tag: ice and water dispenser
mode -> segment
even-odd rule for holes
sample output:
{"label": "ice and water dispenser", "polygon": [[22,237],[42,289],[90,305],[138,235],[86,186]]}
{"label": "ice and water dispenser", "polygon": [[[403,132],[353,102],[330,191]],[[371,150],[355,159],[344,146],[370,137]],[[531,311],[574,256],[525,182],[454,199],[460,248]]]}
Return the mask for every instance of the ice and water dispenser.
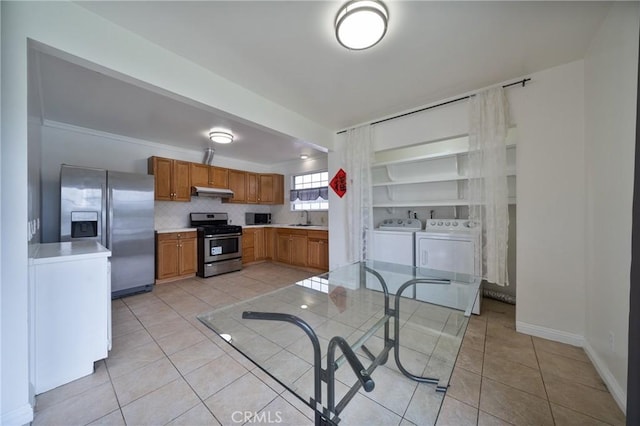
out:
{"label": "ice and water dispenser", "polygon": [[99,213],[95,211],[71,211],[71,238],[93,238],[98,236],[98,221]]}

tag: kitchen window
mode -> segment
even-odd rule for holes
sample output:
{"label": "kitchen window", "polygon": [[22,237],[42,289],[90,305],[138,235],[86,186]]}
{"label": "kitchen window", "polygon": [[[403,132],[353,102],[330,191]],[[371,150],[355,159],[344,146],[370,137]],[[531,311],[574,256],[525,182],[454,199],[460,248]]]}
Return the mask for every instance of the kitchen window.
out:
{"label": "kitchen window", "polygon": [[293,176],[290,194],[291,211],[310,210],[328,210],[328,171],[312,173]]}

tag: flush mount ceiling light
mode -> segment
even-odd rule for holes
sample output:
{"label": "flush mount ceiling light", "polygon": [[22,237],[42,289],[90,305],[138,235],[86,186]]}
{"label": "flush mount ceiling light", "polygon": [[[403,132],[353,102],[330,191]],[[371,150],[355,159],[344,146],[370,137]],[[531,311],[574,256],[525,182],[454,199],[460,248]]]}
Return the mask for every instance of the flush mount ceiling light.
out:
{"label": "flush mount ceiling light", "polygon": [[379,42],[384,36],[387,30],[388,12],[386,8],[382,2],[374,0],[354,0],[347,3],[341,8],[336,17],[335,24],[336,37],[340,44],[349,49],[354,50],[362,50],[373,46]]}
{"label": "flush mount ceiling light", "polygon": [[300,159],[305,160],[309,158],[309,156],[305,154],[301,154],[303,155],[300,155]]}
{"label": "flush mount ceiling light", "polygon": [[233,134],[229,132],[225,131],[213,130],[209,132],[209,137],[212,142],[214,142],[222,144],[227,144],[232,142],[234,138]]}

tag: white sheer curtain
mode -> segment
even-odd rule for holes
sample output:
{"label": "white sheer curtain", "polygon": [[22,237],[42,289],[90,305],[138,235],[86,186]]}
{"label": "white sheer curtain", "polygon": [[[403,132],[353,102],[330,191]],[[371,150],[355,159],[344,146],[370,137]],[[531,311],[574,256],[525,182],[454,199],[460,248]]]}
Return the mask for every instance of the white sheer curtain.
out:
{"label": "white sheer curtain", "polygon": [[347,177],[347,191],[344,197],[346,203],[345,214],[347,249],[347,262],[353,262],[367,259],[369,243],[373,226],[371,165],[373,155],[371,125],[364,125],[357,128],[347,130],[346,141],[343,150],[345,170]]}
{"label": "white sheer curtain", "polygon": [[509,119],[508,104],[503,88],[499,87],[478,93],[470,98],[469,136],[469,219],[482,227],[482,243],[476,249],[476,260],[484,278],[488,281],[501,286],[508,285],[507,260],[508,226],[509,222],[508,209],[508,195],[506,165],[506,139]]}

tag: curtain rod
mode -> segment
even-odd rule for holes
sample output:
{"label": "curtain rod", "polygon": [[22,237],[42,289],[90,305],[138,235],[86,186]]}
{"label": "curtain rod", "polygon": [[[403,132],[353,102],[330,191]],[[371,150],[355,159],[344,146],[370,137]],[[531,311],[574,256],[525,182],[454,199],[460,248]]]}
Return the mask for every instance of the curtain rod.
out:
{"label": "curtain rod", "polygon": [[[442,106],[468,99],[476,95],[474,94],[466,96],[444,102],[419,109],[394,116],[369,123],[369,125],[373,125],[381,123],[399,118],[431,109]],[[522,85],[522,87],[525,87],[526,83],[532,79],[530,78],[524,78],[524,79],[511,83],[501,86],[504,88],[506,88],[517,85]],[[339,134],[346,133],[347,130],[343,130],[336,133]]]}

